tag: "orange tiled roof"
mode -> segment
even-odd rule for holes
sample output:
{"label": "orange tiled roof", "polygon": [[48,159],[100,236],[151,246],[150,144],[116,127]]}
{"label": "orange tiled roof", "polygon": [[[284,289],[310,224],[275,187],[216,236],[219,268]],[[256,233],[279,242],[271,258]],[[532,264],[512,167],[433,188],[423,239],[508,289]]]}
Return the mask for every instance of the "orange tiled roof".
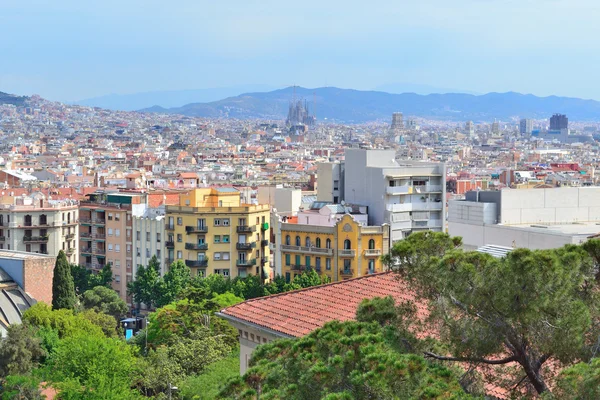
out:
{"label": "orange tiled roof", "polygon": [[[333,283],[265,297],[254,299],[223,309],[220,313],[294,337],[300,337],[305,335],[333,320],[345,321],[354,320],[359,303],[365,298],[384,297],[390,295],[399,303],[415,299],[414,293],[391,272],[385,272]],[[419,316],[428,314],[426,306],[417,302]]]}

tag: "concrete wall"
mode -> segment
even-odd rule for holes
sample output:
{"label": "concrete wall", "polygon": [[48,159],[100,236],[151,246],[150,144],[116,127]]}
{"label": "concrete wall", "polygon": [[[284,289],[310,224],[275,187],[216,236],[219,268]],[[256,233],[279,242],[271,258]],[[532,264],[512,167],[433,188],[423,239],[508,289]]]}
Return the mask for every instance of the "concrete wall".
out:
{"label": "concrete wall", "polygon": [[294,215],[297,213],[300,207],[302,198],[302,191],[297,189],[285,188],[273,186],[263,186],[259,187],[258,186],[257,197],[258,204],[268,204],[275,208],[280,213],[290,213]]}
{"label": "concrete wall", "polygon": [[450,201],[448,209],[448,219],[449,223],[455,222],[475,225],[494,224],[497,222],[497,207],[496,203],[480,203],[468,201]]}

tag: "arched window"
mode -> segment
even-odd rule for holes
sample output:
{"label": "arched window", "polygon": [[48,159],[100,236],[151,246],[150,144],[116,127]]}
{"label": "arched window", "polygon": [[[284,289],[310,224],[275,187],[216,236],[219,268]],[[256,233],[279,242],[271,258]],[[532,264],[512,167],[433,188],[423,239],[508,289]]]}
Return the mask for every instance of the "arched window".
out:
{"label": "arched window", "polygon": [[300,236],[296,236],[295,241],[295,245],[297,246],[301,246],[301,241]]}
{"label": "arched window", "polygon": [[0,226],[3,226],[4,224],[4,216],[2,215],[0,215]]}
{"label": "arched window", "polygon": [[305,246],[307,247],[311,247],[311,242],[310,237],[307,236],[305,239]]}
{"label": "arched window", "polygon": [[375,243],[374,239],[370,239],[368,244],[368,248],[371,249],[375,249]]}
{"label": "arched window", "polygon": [[347,240],[344,240],[344,249],[347,250],[351,249],[351,241],[349,239],[345,239]]}
{"label": "arched window", "polygon": [[24,225],[27,226],[32,226],[32,216],[30,215],[25,215],[24,220]]}
{"label": "arched window", "polygon": [[327,249],[331,249],[331,241],[328,237],[328,239],[326,239],[326,247]]}
{"label": "arched window", "polygon": [[47,216],[45,214],[41,214],[39,218],[39,221],[40,225],[47,225]]}
{"label": "arched window", "polygon": [[316,243],[315,243],[317,248],[321,248],[321,240],[320,238],[316,238]]}
{"label": "arched window", "polygon": [[287,235],[285,240],[285,244],[287,245],[291,245],[291,237],[288,235]]}
{"label": "arched window", "polygon": [[71,213],[69,213],[71,212],[67,213],[67,223],[69,223],[70,225],[71,219]]}

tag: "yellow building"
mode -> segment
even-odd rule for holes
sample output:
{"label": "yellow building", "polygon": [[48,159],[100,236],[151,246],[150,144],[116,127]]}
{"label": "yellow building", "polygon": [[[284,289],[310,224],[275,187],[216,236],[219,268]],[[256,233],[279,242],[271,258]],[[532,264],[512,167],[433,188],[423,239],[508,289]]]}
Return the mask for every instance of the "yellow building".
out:
{"label": "yellow building", "polygon": [[269,227],[270,205],[249,205],[240,203],[240,192],[233,188],[204,188],[192,190],[185,194],[180,194],[180,205],[166,207],[167,265],[176,260],[183,260],[192,270],[192,275],[204,276],[215,273],[228,277],[245,276],[260,273],[262,267],[263,279],[269,279],[271,270],[269,260]]}
{"label": "yellow building", "polygon": [[351,215],[346,215],[333,226],[327,226],[285,223],[281,224],[281,238],[282,242],[280,246],[282,271],[287,280],[291,280],[296,276],[309,269],[313,269],[320,274],[329,276],[333,282],[384,271],[384,267],[379,257],[389,251],[389,227],[386,223],[382,226],[362,226],[353,219]]}

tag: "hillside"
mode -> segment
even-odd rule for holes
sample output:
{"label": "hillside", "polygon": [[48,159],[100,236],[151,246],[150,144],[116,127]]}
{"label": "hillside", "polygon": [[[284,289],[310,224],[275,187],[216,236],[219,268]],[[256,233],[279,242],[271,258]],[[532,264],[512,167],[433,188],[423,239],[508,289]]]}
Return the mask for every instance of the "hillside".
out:
{"label": "hillside", "polygon": [[0,104],[12,104],[17,106],[21,106],[24,105],[24,104],[27,99],[27,97],[23,96],[18,96],[2,92],[0,92]]}
{"label": "hillside", "polygon": [[[459,94],[440,94],[420,95],[412,93],[396,94],[373,91],[363,91],[330,87],[311,89],[295,87],[296,99],[307,99],[312,112],[314,98],[316,102],[316,113],[318,120],[322,121],[326,118],[331,121],[357,123],[378,120],[389,120],[393,112],[400,111],[409,116],[461,121],[492,121],[496,119],[505,120],[512,117],[533,118],[548,118],[554,113],[560,112],[568,115],[571,120],[600,121],[600,101],[553,96],[541,97],[510,92],[506,93],[490,93],[483,95]],[[287,115],[288,105],[294,95],[294,88],[288,88],[267,92],[248,93],[213,102],[188,104],[184,106],[164,110],[150,109],[140,110],[147,113],[155,111],[203,117],[254,118],[265,118],[282,119]]]}

